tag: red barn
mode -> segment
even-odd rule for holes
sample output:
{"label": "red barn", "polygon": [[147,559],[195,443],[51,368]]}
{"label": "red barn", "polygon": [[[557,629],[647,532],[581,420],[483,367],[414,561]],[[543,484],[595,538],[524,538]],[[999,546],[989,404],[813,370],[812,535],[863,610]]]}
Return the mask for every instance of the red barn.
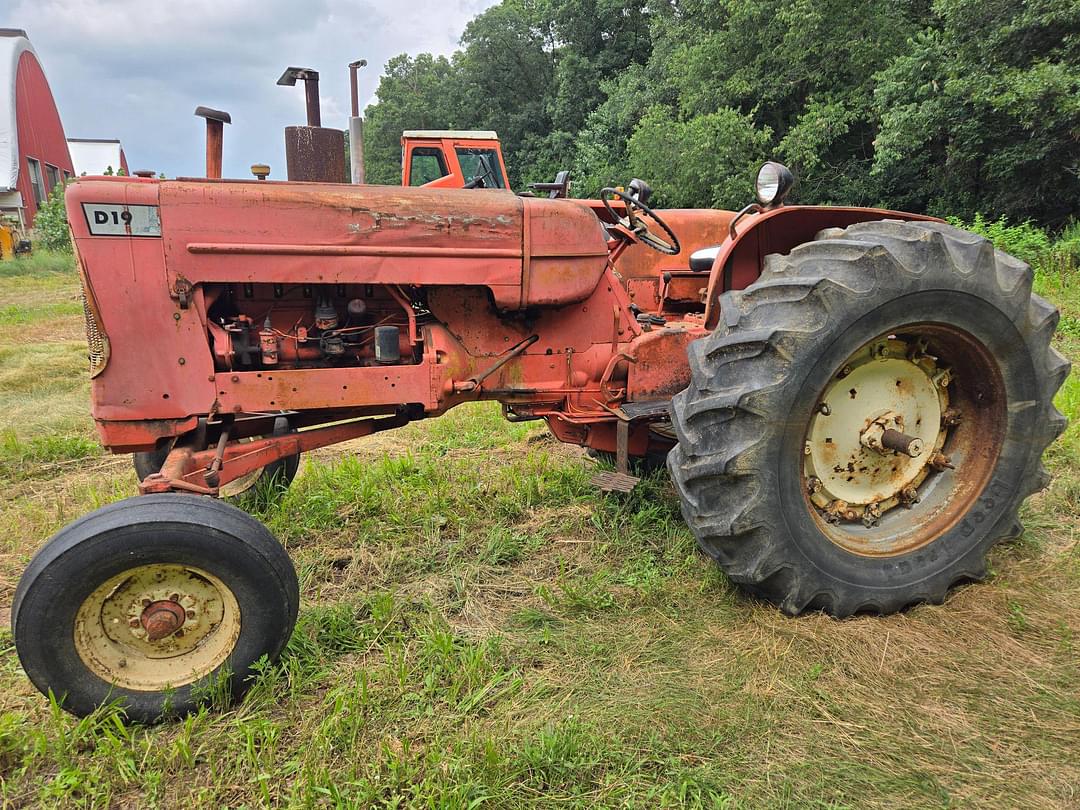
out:
{"label": "red barn", "polygon": [[41,64],[24,31],[17,29],[0,29],[0,214],[15,213],[24,226],[30,226],[41,202],[46,198],[54,186],[64,178],[73,176],[73,167],[60,117]]}

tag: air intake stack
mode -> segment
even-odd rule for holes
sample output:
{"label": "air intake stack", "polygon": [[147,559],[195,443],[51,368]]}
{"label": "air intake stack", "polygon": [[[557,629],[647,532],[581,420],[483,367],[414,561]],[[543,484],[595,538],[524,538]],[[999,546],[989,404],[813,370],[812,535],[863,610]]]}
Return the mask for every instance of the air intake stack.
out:
{"label": "air intake stack", "polygon": [[300,181],[338,183],[347,183],[344,131],[322,127],[319,93],[319,72],[309,68],[288,67],[277,82],[278,86],[294,86],[298,80],[305,82],[307,126],[292,126],[285,129],[287,175],[288,181]]}

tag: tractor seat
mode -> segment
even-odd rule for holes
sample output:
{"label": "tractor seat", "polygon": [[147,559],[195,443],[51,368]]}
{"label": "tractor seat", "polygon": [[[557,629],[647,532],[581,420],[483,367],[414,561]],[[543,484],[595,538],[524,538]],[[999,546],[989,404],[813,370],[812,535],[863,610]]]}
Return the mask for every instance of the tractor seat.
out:
{"label": "tractor seat", "polygon": [[710,272],[714,262],[720,250],[720,245],[711,247],[700,249],[692,253],[689,259],[689,267],[692,272]]}

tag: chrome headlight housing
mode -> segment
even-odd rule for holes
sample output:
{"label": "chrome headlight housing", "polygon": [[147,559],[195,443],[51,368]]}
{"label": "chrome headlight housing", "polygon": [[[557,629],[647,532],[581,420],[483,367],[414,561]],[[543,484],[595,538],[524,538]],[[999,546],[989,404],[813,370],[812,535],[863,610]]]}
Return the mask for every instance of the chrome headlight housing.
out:
{"label": "chrome headlight housing", "polygon": [[794,177],[791,171],[781,163],[770,161],[763,164],[758,173],[755,183],[755,191],[758,202],[764,207],[772,207],[781,205],[794,184]]}

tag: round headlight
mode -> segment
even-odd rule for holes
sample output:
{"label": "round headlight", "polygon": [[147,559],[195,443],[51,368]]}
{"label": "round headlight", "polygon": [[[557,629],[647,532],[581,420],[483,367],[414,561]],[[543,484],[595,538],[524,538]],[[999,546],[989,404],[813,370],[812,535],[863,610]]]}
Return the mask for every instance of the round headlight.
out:
{"label": "round headlight", "polygon": [[782,164],[770,161],[763,164],[758,173],[755,185],[757,199],[764,207],[779,205],[791,189],[794,179],[790,170]]}

